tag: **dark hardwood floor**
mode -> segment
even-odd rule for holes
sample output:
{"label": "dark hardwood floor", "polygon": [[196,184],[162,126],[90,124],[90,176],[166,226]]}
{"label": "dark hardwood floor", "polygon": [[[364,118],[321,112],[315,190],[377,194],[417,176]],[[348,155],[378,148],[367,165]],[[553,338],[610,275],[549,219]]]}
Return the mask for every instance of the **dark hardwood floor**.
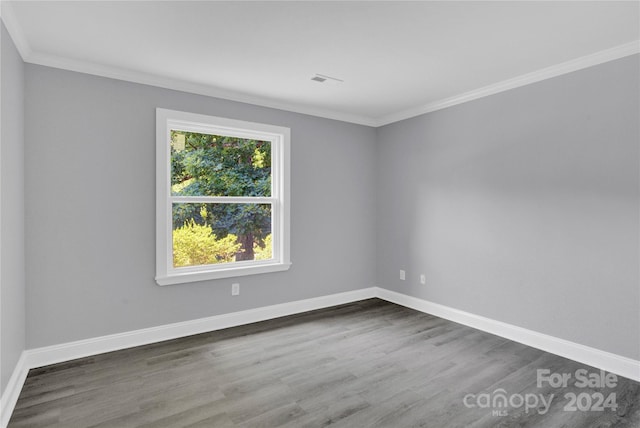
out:
{"label": "dark hardwood floor", "polygon": [[[31,370],[8,427],[320,427],[324,426],[347,427],[640,427],[640,384],[618,376],[615,387],[582,386],[581,368],[592,377],[599,377],[599,370],[458,324],[374,299],[273,320],[95,356]],[[571,376],[566,386],[554,387],[547,382],[537,385],[537,369]],[[612,401],[602,402],[604,410],[593,408],[601,399],[613,396],[618,408],[611,410]],[[508,404],[502,407],[501,392]],[[574,393],[578,403],[571,403]]]}

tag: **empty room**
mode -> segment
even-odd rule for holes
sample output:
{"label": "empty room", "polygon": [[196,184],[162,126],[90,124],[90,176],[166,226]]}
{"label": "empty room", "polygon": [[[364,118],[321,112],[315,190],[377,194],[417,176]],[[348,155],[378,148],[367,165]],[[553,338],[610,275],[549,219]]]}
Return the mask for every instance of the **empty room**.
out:
{"label": "empty room", "polygon": [[0,11],[0,427],[266,427],[431,427],[640,427],[640,1],[16,1],[1,0]]}

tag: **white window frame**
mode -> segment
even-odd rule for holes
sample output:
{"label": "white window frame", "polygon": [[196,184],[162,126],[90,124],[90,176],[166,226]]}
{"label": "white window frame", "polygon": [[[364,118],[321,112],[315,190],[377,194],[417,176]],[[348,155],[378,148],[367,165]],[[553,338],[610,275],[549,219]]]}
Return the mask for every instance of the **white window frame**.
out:
{"label": "white window frame", "polygon": [[[236,120],[199,114],[156,108],[156,282],[161,286],[175,284],[289,270],[291,264],[290,259],[290,129],[285,127]],[[259,140],[271,142],[272,193],[270,197],[211,197],[207,196],[193,197],[172,196],[171,191],[171,155],[170,150],[171,130],[178,130]],[[272,205],[272,238],[273,258],[269,260],[248,261],[176,268],[173,266],[172,205],[180,202],[233,203],[267,203]]]}

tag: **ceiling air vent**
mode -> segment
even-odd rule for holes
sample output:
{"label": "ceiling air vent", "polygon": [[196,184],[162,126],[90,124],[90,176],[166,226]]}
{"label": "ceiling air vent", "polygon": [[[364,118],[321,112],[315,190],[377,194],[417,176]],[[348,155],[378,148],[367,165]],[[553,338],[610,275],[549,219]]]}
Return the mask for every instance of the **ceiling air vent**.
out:
{"label": "ceiling air vent", "polygon": [[320,74],[316,74],[311,77],[311,80],[316,82],[323,83],[336,84],[343,83],[343,80],[336,78]]}

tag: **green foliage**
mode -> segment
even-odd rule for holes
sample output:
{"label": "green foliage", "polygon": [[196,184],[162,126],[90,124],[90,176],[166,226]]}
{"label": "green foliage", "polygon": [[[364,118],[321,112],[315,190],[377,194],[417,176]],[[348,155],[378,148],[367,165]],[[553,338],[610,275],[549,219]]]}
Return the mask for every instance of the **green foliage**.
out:
{"label": "green foliage", "polygon": [[171,161],[172,167],[171,182],[173,194],[187,196],[270,196],[271,188],[271,142],[179,131],[171,131]]}
{"label": "green foliage", "polygon": [[265,238],[262,246],[254,242],[254,248],[255,260],[267,260],[273,258],[272,249],[272,235],[270,234]]}
{"label": "green foliage", "polygon": [[211,227],[205,224],[200,226],[192,219],[173,231],[173,251],[174,267],[178,267],[233,262],[236,254],[240,249],[241,245],[237,243],[237,237],[231,233],[221,239],[217,239],[213,233]]}
{"label": "green foliage", "polygon": [[[271,142],[265,141],[171,130],[171,191],[174,196],[271,196]],[[173,225],[175,229],[192,220],[197,224],[208,224],[216,235],[223,238],[230,234],[237,235],[243,251],[238,253],[238,260],[252,259],[255,241],[262,242],[270,231],[271,225],[271,207],[267,204],[218,204],[185,203],[173,205]],[[204,206],[206,215],[202,215]]]}

